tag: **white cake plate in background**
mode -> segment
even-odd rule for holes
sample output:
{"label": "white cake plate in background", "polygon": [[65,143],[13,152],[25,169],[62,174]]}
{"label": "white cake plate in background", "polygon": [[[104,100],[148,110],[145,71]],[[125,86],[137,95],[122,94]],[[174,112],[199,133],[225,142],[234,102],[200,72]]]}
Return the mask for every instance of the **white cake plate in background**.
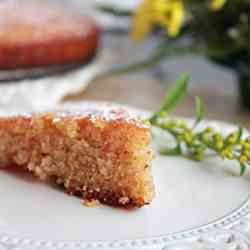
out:
{"label": "white cake plate in background", "polygon": [[[238,167],[236,163],[224,162],[218,159],[212,159],[199,163],[180,158],[163,157],[157,154],[153,162],[152,168],[156,190],[156,197],[150,205],[134,210],[117,209],[106,206],[91,208],[84,207],[78,198],[68,196],[58,189],[47,184],[38,181],[29,174],[21,171],[0,171],[0,250],[45,250],[60,249],[64,250],[99,249],[111,250],[154,249],[160,250],[195,249],[207,249],[222,250],[231,249],[244,250],[249,248],[250,230],[250,203],[248,198],[250,191],[250,185],[249,172],[244,178],[232,173],[238,173]],[[63,106],[69,109],[80,109],[85,107],[94,106],[110,108],[114,106],[98,103],[79,103]],[[236,127],[220,122],[207,122],[203,125],[210,125],[224,132],[229,132]],[[130,110],[140,116],[149,114],[141,111]]]}

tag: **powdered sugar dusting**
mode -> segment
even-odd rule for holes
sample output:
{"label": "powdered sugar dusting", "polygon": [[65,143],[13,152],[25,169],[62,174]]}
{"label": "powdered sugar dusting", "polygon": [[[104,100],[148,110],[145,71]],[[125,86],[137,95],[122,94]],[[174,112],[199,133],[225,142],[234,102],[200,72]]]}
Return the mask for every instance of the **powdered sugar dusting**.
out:
{"label": "powdered sugar dusting", "polygon": [[54,122],[58,122],[62,119],[69,118],[76,119],[80,119],[84,117],[88,117],[91,121],[95,122],[96,120],[101,119],[107,121],[121,121],[134,124],[139,127],[149,128],[149,125],[144,122],[142,118],[138,117],[138,113],[134,112],[127,108],[117,104],[104,103],[100,102],[82,102],[78,103],[67,103],[58,107],[53,110],[39,110],[39,109],[31,111],[19,112],[0,112],[0,116],[5,117],[14,117],[21,116],[29,118],[33,115],[37,115],[52,114]]}
{"label": "powdered sugar dusting", "polygon": [[61,119],[69,117],[71,117],[75,119],[79,119],[83,117],[88,117],[91,121],[95,122],[98,119],[102,119],[106,121],[126,121],[127,123],[131,123],[135,124],[139,127],[149,127],[148,125],[143,122],[143,120],[133,115],[127,110],[124,108],[118,108],[106,109],[108,108],[103,109],[87,108],[89,109],[69,110],[58,110],[54,112],[54,113],[56,117],[55,119]]}

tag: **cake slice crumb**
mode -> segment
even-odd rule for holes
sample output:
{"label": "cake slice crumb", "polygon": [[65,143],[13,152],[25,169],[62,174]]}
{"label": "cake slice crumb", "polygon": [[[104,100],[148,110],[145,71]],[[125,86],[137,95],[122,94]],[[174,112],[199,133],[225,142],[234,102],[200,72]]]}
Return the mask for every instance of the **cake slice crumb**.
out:
{"label": "cake slice crumb", "polygon": [[150,163],[154,155],[150,147],[151,139],[150,128],[144,124],[138,119],[128,116],[120,110],[107,112],[91,110],[72,112],[54,112],[5,117],[0,118],[0,167],[15,165],[29,171],[42,180],[51,180],[64,187],[67,193],[78,196],[89,202],[84,202],[88,207],[98,202],[113,206],[130,207],[140,207],[150,203],[154,196],[154,186],[151,171]]}
{"label": "cake slice crumb", "polygon": [[82,204],[86,206],[87,207],[93,208],[98,207],[102,206],[101,205],[100,201],[96,199],[90,199],[92,200],[84,199],[82,200]]}

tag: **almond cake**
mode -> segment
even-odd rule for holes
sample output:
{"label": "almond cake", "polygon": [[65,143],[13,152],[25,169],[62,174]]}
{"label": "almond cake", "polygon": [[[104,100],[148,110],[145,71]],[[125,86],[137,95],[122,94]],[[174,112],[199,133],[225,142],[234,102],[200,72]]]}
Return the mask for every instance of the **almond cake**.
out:
{"label": "almond cake", "polygon": [[152,159],[152,153],[149,145],[151,139],[150,128],[141,121],[127,115],[125,111],[116,109],[107,111],[87,110],[80,112],[69,112],[61,111],[38,113],[0,118],[0,167],[6,167],[16,165],[26,169],[42,180],[51,180],[63,186],[67,193],[79,196],[88,201],[96,200],[107,205],[127,207],[140,207],[151,202],[154,195],[154,188],[151,173],[150,163]]}
{"label": "almond cake", "polygon": [[99,40],[99,29],[95,21],[91,18],[83,15],[71,7],[56,4],[52,1],[37,1],[27,0],[23,1],[11,0],[6,1],[0,1],[0,69],[19,69],[39,67],[54,65],[69,64],[87,62],[94,57],[97,51]]}

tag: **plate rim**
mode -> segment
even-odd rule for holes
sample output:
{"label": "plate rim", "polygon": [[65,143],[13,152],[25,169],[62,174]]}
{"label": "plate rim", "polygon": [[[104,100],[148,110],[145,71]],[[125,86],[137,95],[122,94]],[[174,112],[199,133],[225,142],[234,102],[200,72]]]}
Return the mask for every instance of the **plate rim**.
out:
{"label": "plate rim", "polygon": [[[206,241],[202,241],[202,235],[213,236],[213,244],[217,244],[216,236],[227,235],[229,240],[222,244],[230,244],[236,241],[244,250],[250,243],[250,193],[249,196],[236,208],[226,214],[207,223],[202,225],[175,232],[152,237],[122,240],[102,240],[98,241],[94,240],[88,241],[75,240],[77,241],[55,240],[44,240],[34,239],[27,237],[17,236],[0,231],[0,250],[9,250],[11,246],[18,246],[18,249],[23,250],[30,249],[29,246],[33,249],[48,249],[52,247],[56,249],[62,249],[67,248],[79,250],[82,249],[94,248],[103,249],[140,248],[151,247],[159,247],[164,250],[166,246],[178,244],[203,244],[208,245]],[[76,105],[92,106],[90,107],[96,106],[104,108],[124,108],[129,111],[138,115],[139,113],[142,116],[150,114],[150,111],[136,108],[126,105],[108,102],[96,101],[80,101],[76,102],[66,102],[58,106],[61,109]],[[214,124],[219,127],[236,128],[235,124],[214,120],[205,120],[204,123]],[[178,117],[181,119],[192,121],[192,118]],[[246,227],[249,228],[249,236],[246,231]]]}

